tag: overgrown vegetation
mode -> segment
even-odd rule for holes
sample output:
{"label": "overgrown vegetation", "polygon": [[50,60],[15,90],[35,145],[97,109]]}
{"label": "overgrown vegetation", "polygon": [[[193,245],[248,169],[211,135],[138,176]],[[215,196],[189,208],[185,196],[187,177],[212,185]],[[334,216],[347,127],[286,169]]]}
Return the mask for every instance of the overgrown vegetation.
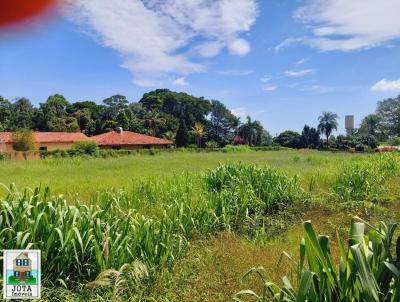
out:
{"label": "overgrown vegetation", "polygon": [[[396,238],[394,237],[397,224],[387,225],[382,221],[377,228],[357,218],[350,228],[348,248],[338,235],[337,242],[340,252],[340,263],[335,263],[331,254],[330,241],[328,236],[321,235],[317,236],[310,222],[304,222],[304,228],[305,236],[300,244],[300,253],[299,260],[296,264],[297,270],[295,281],[297,285],[293,285],[288,277],[283,277],[283,286],[269,282],[262,267],[251,269],[244,277],[255,274],[261,279],[263,286],[262,293],[257,293],[251,290],[244,290],[236,294],[234,300],[240,302],[251,300],[243,300],[245,296],[251,297],[253,301],[265,302],[270,301],[291,301],[295,302],[302,301],[377,301],[394,302],[400,300],[400,237]],[[366,233],[366,227],[371,229]],[[392,248],[396,248],[393,255]]]}
{"label": "overgrown vegetation", "polygon": [[[304,171],[292,173],[268,166],[239,163],[223,164],[206,172],[201,176],[197,173],[163,180],[158,179],[137,181],[130,189],[116,190],[94,196],[86,202],[68,202],[61,196],[52,196],[49,189],[19,192],[12,187],[8,195],[0,199],[0,246],[7,248],[37,248],[42,250],[43,272],[44,296],[49,299],[82,300],[146,301],[147,297],[155,294],[158,282],[165,279],[175,267],[176,262],[186,256],[191,242],[209,237],[221,232],[230,232],[247,239],[249,245],[266,245],[284,233],[302,215],[296,216],[296,208],[304,212],[315,197],[326,203],[327,196],[332,209],[342,209],[355,206],[364,211],[370,211],[375,206],[368,201],[378,203],[387,197],[387,190],[376,190],[372,180],[382,174],[382,184],[388,189],[391,180],[396,179],[400,173],[399,156],[395,154],[375,154],[350,157],[342,167],[340,157],[333,157],[331,171],[323,177],[312,174],[313,185],[304,180]],[[328,157],[319,158],[317,154],[305,156],[296,152],[296,159],[288,153],[290,164],[314,169],[324,165]],[[244,159],[248,152],[237,154]],[[358,172],[362,181],[355,180]],[[327,286],[322,280],[320,286]],[[296,284],[292,290],[299,290]],[[282,156],[288,157],[285,151]]]}
{"label": "overgrown vegetation", "polygon": [[[296,191],[300,189],[296,180],[288,177],[272,168],[258,169],[253,166],[247,167],[240,165],[227,167],[223,166],[219,167],[216,172],[219,176],[226,170],[249,174],[243,178],[243,185],[250,185],[252,177],[263,176],[264,183],[253,184],[247,191],[235,190],[227,190],[221,193],[201,189],[202,183],[196,183],[194,179],[184,177],[173,182],[145,182],[140,184],[131,193],[123,192],[116,192],[100,196],[87,204],[68,204],[62,197],[52,197],[48,189],[42,191],[38,188],[32,192],[26,191],[22,194],[13,191],[5,198],[0,201],[0,228],[2,229],[0,245],[9,248],[33,248],[42,250],[42,260],[46,265],[43,273],[47,285],[62,285],[73,288],[82,282],[90,282],[107,269],[118,269],[137,260],[141,261],[149,273],[146,282],[150,282],[157,272],[165,268],[170,268],[176,259],[185,251],[188,241],[196,234],[209,234],[223,230],[239,230],[246,220],[255,217],[259,210],[255,205],[263,201],[267,206],[278,205],[283,206],[299,198]],[[210,180],[215,176],[211,170],[205,177]],[[271,183],[270,188],[261,188],[265,183]],[[200,186],[198,190],[194,189],[196,185]],[[233,196],[237,202],[232,201]]]}
{"label": "overgrown vegetation", "polygon": [[344,201],[366,201],[364,200],[375,201],[384,198],[383,194],[386,192],[386,186],[390,178],[396,176],[400,170],[400,161],[398,156],[387,154],[379,156],[369,157],[362,161],[344,164],[338,171],[332,184],[332,192],[335,198]]}

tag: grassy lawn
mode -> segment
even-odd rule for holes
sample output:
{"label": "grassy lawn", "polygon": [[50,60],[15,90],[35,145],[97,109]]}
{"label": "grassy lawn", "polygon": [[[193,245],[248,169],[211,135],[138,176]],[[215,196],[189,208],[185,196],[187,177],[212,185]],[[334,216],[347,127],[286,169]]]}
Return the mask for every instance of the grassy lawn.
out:
{"label": "grassy lawn", "polygon": [[[230,163],[235,162],[254,163],[258,165],[269,165],[283,169],[290,174],[299,174],[305,179],[322,171],[325,175],[343,161],[356,159],[365,155],[342,153],[322,152],[307,150],[295,151],[257,151],[238,153],[178,153],[158,154],[154,156],[144,155],[102,159],[55,159],[31,161],[16,161],[0,162],[0,183],[6,186],[14,183],[20,191],[27,187],[32,188],[39,186],[49,186],[53,193],[62,193],[69,199],[74,198],[85,199],[98,192],[108,191],[113,188],[120,188],[129,189],[136,180],[150,178],[157,179],[184,173],[197,173],[216,166],[220,163]],[[0,192],[4,194],[5,190],[1,187]]]}

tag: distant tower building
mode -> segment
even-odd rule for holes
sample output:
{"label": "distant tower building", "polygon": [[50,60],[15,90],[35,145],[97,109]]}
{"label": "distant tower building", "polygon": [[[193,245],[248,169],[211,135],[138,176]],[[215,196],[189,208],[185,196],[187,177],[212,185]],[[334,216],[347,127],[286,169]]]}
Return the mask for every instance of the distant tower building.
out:
{"label": "distant tower building", "polygon": [[355,129],[354,124],[354,115],[346,115],[345,118],[345,127],[347,135],[349,135],[353,134]]}

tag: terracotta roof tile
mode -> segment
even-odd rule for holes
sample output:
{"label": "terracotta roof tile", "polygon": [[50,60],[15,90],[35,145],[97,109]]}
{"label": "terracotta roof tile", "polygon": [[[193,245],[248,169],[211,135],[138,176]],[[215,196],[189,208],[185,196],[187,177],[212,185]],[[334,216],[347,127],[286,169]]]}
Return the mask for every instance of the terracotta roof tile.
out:
{"label": "terracotta roof tile", "polygon": [[149,136],[128,131],[116,132],[117,131],[113,131],[106,133],[102,134],[91,137],[99,146],[110,145],[165,145],[169,145],[173,143],[172,141],[155,137]]}

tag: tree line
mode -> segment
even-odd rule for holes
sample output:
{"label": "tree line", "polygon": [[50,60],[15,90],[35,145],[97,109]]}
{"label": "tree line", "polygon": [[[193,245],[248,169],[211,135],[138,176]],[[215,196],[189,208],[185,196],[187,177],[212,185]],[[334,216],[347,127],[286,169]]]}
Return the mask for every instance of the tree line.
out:
{"label": "tree line", "polygon": [[62,95],[56,94],[49,97],[44,103],[40,103],[37,107],[33,106],[30,100],[26,98],[18,98],[12,102],[0,96],[0,131],[15,131],[19,129],[31,129],[37,131],[66,132],[82,132],[89,136],[95,135],[113,130],[117,127],[143,134],[174,140],[178,147],[194,144],[200,147],[209,146],[213,147],[224,146],[233,142],[235,135],[240,134],[241,142],[257,146],[271,144],[271,137],[259,121],[252,121],[249,117],[244,124],[222,103],[216,100],[208,100],[202,97],[195,97],[188,94],[175,92],[165,89],[158,89],[143,95],[139,101],[130,103],[124,95],[115,95],[105,99],[99,104],[92,101],[82,101],[71,103]]}
{"label": "tree line", "polygon": [[[274,138],[274,142],[286,147],[297,148],[311,148],[315,149],[320,148],[344,150],[354,149],[360,151],[376,148],[380,143],[385,142],[391,145],[400,145],[400,96],[387,99],[378,102],[377,107],[375,112],[364,117],[359,127],[350,132],[336,136],[332,135],[333,131],[337,130],[338,124],[338,115],[330,112],[325,112],[318,118],[319,122],[316,128],[305,125],[301,133],[289,130],[283,132]],[[323,135],[324,140],[320,139]]]}
{"label": "tree line", "polygon": [[317,128],[305,125],[301,133],[289,130],[283,132],[273,138],[264,128],[261,123],[248,117],[242,122],[220,101],[192,96],[186,93],[171,91],[167,89],[158,89],[144,94],[138,102],[129,102],[125,96],[115,95],[105,99],[99,104],[92,101],[81,101],[70,103],[64,96],[57,94],[50,96],[47,100],[36,107],[26,98],[18,98],[12,102],[0,96],[0,131],[15,131],[19,129],[31,129],[37,131],[82,132],[90,136],[113,130],[117,127],[144,134],[173,140],[178,147],[193,145],[200,147],[222,147],[228,144],[244,144],[255,146],[278,144],[282,146],[294,148],[309,148],[318,149],[322,148],[346,150],[352,148],[358,149],[373,148],[377,146],[379,142],[391,140],[392,144],[400,144],[400,96],[377,102],[376,112],[365,117],[359,128],[345,135],[332,136],[338,125],[338,116],[330,112],[323,112],[319,118]]}

